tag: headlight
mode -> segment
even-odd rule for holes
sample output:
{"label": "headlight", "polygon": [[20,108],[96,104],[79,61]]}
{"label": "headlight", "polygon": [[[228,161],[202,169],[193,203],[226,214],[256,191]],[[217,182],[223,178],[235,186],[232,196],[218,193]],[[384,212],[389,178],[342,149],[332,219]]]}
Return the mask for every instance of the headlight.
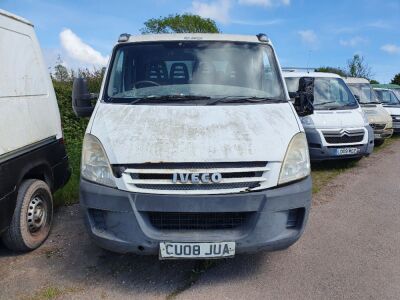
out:
{"label": "headlight", "polygon": [[114,178],[108,159],[102,146],[100,142],[97,138],[90,134],[86,134],[84,138],[83,145],[82,155],[81,172],[82,177],[88,180],[104,185],[112,187],[116,186]]}
{"label": "headlight", "polygon": [[361,115],[362,115],[364,121],[364,125],[369,125],[369,121],[367,115],[365,113],[361,111]]}
{"label": "headlight", "polygon": [[310,174],[310,161],[308,148],[308,144],[304,133],[297,133],[292,139],[289,145],[284,159],[282,165],[278,182],[278,184],[283,184],[292,181],[300,179],[306,177]]}

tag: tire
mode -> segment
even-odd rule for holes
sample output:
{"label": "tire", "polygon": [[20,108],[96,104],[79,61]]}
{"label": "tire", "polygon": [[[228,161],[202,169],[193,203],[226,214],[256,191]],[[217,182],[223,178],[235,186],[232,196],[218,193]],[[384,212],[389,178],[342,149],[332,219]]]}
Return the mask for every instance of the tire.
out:
{"label": "tire", "polygon": [[17,198],[15,211],[10,225],[2,237],[4,244],[10,249],[15,251],[24,252],[30,251],[39,247],[47,238],[49,234],[53,217],[53,201],[50,189],[44,181],[31,179],[22,182],[19,188]]}
{"label": "tire", "polygon": [[382,140],[375,140],[374,142],[374,146],[378,146],[377,147],[381,146],[384,142],[383,138]]}

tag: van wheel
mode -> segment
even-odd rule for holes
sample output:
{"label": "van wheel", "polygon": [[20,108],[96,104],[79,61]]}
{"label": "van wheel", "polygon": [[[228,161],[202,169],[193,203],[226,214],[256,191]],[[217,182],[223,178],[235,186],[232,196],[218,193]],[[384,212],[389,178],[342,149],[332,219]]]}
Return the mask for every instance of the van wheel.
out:
{"label": "van wheel", "polygon": [[51,191],[48,186],[44,181],[31,179],[23,181],[18,191],[16,206],[10,226],[7,231],[3,234],[2,239],[5,245],[12,250],[26,252],[37,248],[45,241],[49,234],[53,216],[53,203]]}

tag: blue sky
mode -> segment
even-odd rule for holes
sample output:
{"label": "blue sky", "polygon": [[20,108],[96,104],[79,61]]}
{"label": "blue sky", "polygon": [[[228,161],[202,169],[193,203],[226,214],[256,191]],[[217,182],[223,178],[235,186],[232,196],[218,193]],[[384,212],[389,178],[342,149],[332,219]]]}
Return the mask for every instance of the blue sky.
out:
{"label": "blue sky", "polygon": [[23,0],[0,0],[0,8],[24,17],[33,22],[46,59],[50,67],[54,64],[59,53],[66,65],[72,68],[104,64],[119,34],[123,32],[138,34],[146,19],[177,13],[190,12],[213,18],[224,33],[254,34],[264,32],[269,35],[275,46],[282,66],[299,67],[311,67],[326,66],[345,67],[347,60],[357,53],[363,55],[371,67],[376,79],[382,82],[389,82],[396,73],[400,73],[400,0],[337,0],[333,1],[279,0],[219,0],[169,1],[165,0],[121,1],[101,1],[81,0],[77,1]]}

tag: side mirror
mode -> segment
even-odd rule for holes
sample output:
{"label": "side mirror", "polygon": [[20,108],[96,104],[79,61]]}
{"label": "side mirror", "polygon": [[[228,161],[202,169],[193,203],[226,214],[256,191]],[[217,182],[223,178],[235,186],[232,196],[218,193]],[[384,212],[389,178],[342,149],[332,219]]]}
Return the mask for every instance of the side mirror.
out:
{"label": "side mirror", "polygon": [[313,114],[314,108],[313,104],[314,102],[314,78],[312,77],[301,77],[299,81],[299,86],[297,94],[295,98],[294,106],[299,116],[306,116],[312,114]]}
{"label": "side mirror", "polygon": [[87,80],[83,78],[75,78],[73,83],[72,94],[72,107],[74,112],[77,117],[90,117],[94,109],[94,107],[91,102],[93,100],[97,98],[98,94],[92,94],[88,92]]}
{"label": "side mirror", "polygon": [[297,95],[297,92],[289,92],[289,95],[290,99],[295,99]]}

